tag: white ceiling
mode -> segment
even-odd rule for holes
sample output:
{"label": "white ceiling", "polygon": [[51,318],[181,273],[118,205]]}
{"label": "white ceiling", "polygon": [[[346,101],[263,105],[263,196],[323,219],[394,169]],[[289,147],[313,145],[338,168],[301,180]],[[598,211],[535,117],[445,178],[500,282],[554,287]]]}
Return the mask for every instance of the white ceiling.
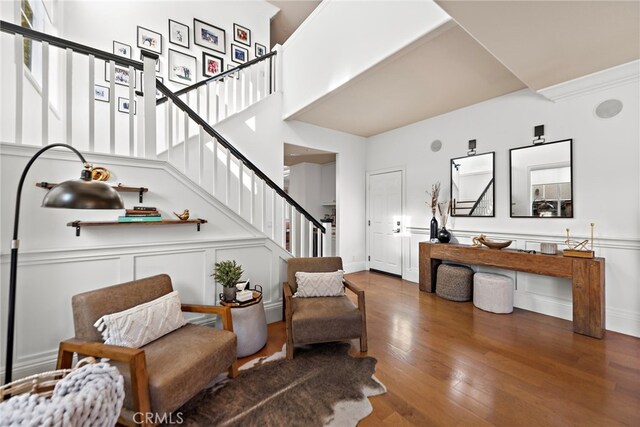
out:
{"label": "white ceiling", "polygon": [[301,163],[307,163],[324,164],[334,162],[336,161],[336,154],[331,152],[285,143],[284,146],[284,166],[290,166]]}
{"label": "white ceiling", "polygon": [[294,115],[293,119],[362,136],[371,136],[527,87],[536,90],[640,58],[640,1],[464,1],[435,0],[454,20],[417,41]]}
{"label": "white ceiling", "polygon": [[277,44],[282,45],[289,37],[311,13],[319,5],[322,0],[268,0],[268,2],[281,9],[271,21],[271,29],[270,33],[271,47]]}

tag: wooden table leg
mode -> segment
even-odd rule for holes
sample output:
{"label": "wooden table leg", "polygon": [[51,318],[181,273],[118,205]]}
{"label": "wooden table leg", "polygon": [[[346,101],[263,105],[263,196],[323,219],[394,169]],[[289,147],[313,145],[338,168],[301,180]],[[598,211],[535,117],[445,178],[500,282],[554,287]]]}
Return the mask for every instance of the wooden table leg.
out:
{"label": "wooden table leg", "polygon": [[574,332],[596,338],[603,338],[605,331],[604,301],[605,295],[605,280],[604,263],[602,260],[586,259],[575,259],[573,262],[573,281],[572,285],[573,295],[573,322]]}

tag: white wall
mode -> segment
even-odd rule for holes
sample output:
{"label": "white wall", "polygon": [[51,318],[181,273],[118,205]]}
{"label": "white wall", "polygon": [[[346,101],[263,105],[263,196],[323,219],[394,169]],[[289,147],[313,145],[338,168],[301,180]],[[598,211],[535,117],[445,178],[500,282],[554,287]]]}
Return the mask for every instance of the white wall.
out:
{"label": "white wall", "polygon": [[[189,208],[193,217],[200,217],[209,220],[197,233],[195,225],[165,226],[140,225],[82,228],[80,238],[66,223],[75,220],[113,220],[124,211],[94,211],[39,208],[46,191],[36,187],[32,183],[43,180],[53,182],[77,177],[82,167],[76,157],[68,151],[50,151],[35,162],[27,177],[23,193],[20,227],[20,253],[18,273],[15,378],[54,368],[58,341],[73,336],[71,296],[81,292],[159,273],[169,273],[184,302],[213,304],[221,290],[210,276],[215,262],[225,259],[236,259],[255,284],[261,284],[265,292],[264,299],[268,322],[278,321],[281,317],[281,285],[286,275],[287,253],[199,188],[165,162],[131,159],[121,157],[86,154],[87,160],[105,166],[113,172],[116,182],[148,187],[143,204],[158,207],[165,218],[172,218],[171,212]],[[37,149],[2,143],[0,159],[0,242],[0,333],[3,338],[0,358],[4,356],[9,274],[9,253],[15,192],[22,168]],[[137,193],[125,193],[123,197],[127,208],[139,204]],[[211,320],[201,316],[191,316],[191,320],[199,323]]]}
{"label": "white wall", "polygon": [[337,153],[336,162],[337,253],[342,256],[346,271],[357,271],[365,269],[365,163],[366,153],[365,138],[344,133],[296,121],[282,121],[282,94],[277,92],[229,119],[223,121],[216,126],[217,130],[277,183],[282,185],[283,161],[283,143],[287,143]]}
{"label": "white wall", "polygon": [[284,100],[283,117],[288,118],[322,97],[333,91],[373,66],[449,20],[449,16],[431,0],[397,1],[358,1],[324,0],[286,42],[283,46],[283,66]]}
{"label": "white wall", "polygon": [[[554,103],[526,90],[520,91],[369,138],[367,146],[367,170],[372,171],[397,166],[406,167],[406,199],[407,225],[403,277],[413,281],[418,279],[417,242],[427,240],[430,212],[425,204],[426,192],[435,181],[442,181],[444,194],[448,198],[450,159],[464,155],[468,139],[477,139],[479,153],[496,151],[496,218],[450,218],[452,234],[462,242],[469,242],[471,237],[483,233],[498,239],[514,239],[513,248],[539,250],[539,242],[556,242],[562,248],[567,226],[578,240],[588,238],[591,222],[595,223],[596,255],[606,258],[606,294],[607,328],[640,337],[640,220],[640,154],[639,150],[640,130],[639,84],[637,80],[611,85],[606,89],[584,93]],[[545,124],[547,141],[573,138],[574,219],[543,219],[509,218],[509,149],[531,144],[534,125]],[[520,273],[507,273],[517,277],[516,306],[568,319],[571,319],[571,289],[568,281]],[[625,107],[618,116],[605,120],[596,117],[594,111],[598,103],[609,98],[621,99]],[[436,139],[443,141],[443,149],[435,154],[429,150],[430,142]]]}
{"label": "white wall", "polygon": [[322,219],[321,180],[321,176],[322,170],[321,165],[310,163],[300,163],[290,167],[290,179],[289,195],[306,209],[315,219]]}

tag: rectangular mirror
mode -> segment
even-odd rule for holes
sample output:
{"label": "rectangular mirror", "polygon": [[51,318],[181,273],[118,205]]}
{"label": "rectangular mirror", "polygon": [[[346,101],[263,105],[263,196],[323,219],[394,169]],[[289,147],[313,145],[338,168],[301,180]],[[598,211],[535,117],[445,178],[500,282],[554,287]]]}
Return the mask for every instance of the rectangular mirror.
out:
{"label": "rectangular mirror", "polygon": [[495,152],[451,159],[450,169],[451,173],[451,216],[494,217],[494,203],[495,195],[494,180]]}
{"label": "rectangular mirror", "polygon": [[566,139],[542,144],[510,149],[510,189],[511,217],[550,217],[573,218],[572,183],[572,139]]}

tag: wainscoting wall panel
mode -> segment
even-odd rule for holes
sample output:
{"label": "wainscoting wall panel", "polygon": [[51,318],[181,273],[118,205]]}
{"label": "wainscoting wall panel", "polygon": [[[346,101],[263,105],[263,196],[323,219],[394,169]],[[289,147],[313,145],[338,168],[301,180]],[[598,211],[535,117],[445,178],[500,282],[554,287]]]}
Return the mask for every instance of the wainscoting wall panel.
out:
{"label": "wainscoting wall panel", "polygon": [[[244,267],[246,277],[264,287],[267,318],[269,323],[281,320],[282,306],[281,283],[286,275],[286,262],[289,257],[288,253],[268,239],[260,236],[242,239],[226,240],[203,240],[187,242],[129,245],[118,247],[99,247],[81,250],[75,249],[56,251],[34,251],[21,254],[18,271],[16,349],[14,377],[19,378],[54,368],[59,341],[74,336],[71,306],[71,297],[75,294],[161,273],[169,274],[184,303],[213,304],[218,303],[216,295],[222,291],[210,275],[217,260],[234,259]],[[2,300],[0,320],[0,333],[5,337],[9,255],[4,253],[0,259]],[[216,320],[211,316],[189,315],[188,320],[194,323],[207,324]],[[4,347],[0,364],[4,367]]]}

